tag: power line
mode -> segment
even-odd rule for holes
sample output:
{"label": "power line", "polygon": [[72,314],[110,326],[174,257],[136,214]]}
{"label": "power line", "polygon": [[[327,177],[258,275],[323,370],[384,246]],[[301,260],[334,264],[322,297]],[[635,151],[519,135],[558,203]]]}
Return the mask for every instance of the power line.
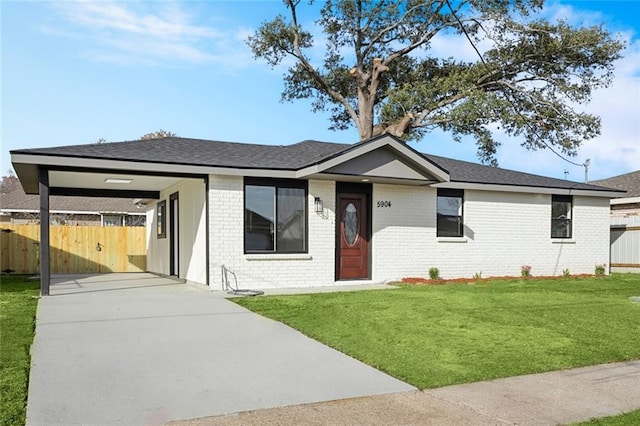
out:
{"label": "power line", "polygon": [[[507,100],[513,108],[516,114],[520,117],[531,132],[537,139],[541,143],[553,153],[564,161],[576,166],[581,166],[585,168],[585,182],[588,182],[588,170],[590,159],[588,159],[582,164],[572,161],[566,158],[559,153],[541,137],[526,117],[523,116],[509,95],[506,91],[504,92],[506,100]],[[476,46],[466,30],[463,24],[452,7],[449,0],[445,0],[448,7],[459,26],[462,31],[481,61],[488,71],[492,71],[484,59],[481,53]]]}

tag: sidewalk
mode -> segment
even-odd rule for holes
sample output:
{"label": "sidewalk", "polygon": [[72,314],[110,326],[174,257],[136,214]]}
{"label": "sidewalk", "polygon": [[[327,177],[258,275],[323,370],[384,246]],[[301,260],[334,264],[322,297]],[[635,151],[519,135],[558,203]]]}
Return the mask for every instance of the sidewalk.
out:
{"label": "sidewalk", "polygon": [[575,369],[507,378],[419,391],[413,391],[254,411],[170,423],[183,426],[220,425],[325,425],[329,424],[374,425],[553,425],[584,421],[594,418],[618,414],[640,408],[640,360],[622,363],[606,364]]}

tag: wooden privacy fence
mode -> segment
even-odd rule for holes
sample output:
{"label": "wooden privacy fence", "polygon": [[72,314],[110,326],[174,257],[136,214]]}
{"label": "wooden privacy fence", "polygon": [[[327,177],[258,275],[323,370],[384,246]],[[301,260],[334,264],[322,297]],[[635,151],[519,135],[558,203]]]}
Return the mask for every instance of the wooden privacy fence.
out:
{"label": "wooden privacy fence", "polygon": [[[51,272],[59,274],[117,272],[141,272],[146,270],[146,232],[144,227],[109,227],[87,226],[50,226],[50,258]],[[29,274],[39,273],[39,262],[40,248],[39,239],[40,225],[1,225],[1,253],[1,271]]]}

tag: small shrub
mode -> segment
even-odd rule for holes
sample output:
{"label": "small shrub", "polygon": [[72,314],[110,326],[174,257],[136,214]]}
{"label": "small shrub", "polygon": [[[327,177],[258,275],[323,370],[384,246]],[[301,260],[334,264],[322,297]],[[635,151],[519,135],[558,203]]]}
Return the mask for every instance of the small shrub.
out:
{"label": "small shrub", "polygon": [[521,276],[524,277],[530,277],[531,275],[531,271],[532,267],[529,265],[522,265],[521,268]]}
{"label": "small shrub", "polygon": [[600,276],[605,275],[606,269],[607,264],[605,263],[603,264],[596,264],[595,269],[595,275]]}
{"label": "small shrub", "polygon": [[436,267],[433,267],[429,269],[429,276],[432,280],[436,280],[440,278],[439,271],[440,270]]}
{"label": "small shrub", "polygon": [[473,276],[474,279],[478,280],[482,279],[482,271],[478,272],[476,272]]}
{"label": "small shrub", "polygon": [[570,270],[568,268],[564,268],[566,269],[563,269],[563,276],[566,277],[570,277],[571,273],[570,275]]}

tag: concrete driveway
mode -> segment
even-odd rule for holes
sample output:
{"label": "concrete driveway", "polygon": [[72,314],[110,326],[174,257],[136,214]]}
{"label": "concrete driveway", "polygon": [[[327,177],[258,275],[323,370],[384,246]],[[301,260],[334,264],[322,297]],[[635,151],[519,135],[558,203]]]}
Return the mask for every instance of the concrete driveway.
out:
{"label": "concrete driveway", "polygon": [[224,299],[223,295],[149,274],[109,274],[105,275],[63,277],[52,281],[51,296],[39,300],[35,340],[33,345],[27,414],[27,425],[54,425],[161,424],[167,421],[185,419],[273,407],[414,390],[414,388],[313,340],[282,324],[259,316]]}

